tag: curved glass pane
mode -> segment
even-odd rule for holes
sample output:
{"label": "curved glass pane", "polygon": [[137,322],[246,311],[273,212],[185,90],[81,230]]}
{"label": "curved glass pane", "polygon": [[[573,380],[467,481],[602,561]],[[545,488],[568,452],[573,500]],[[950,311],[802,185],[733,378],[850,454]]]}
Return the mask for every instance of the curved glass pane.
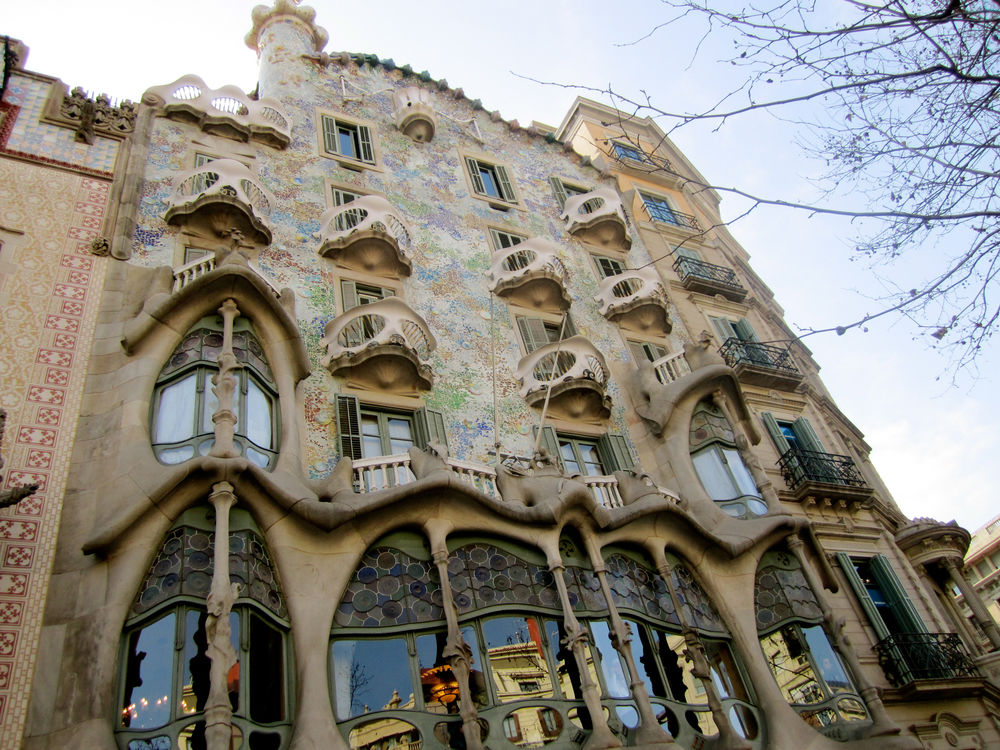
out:
{"label": "curved glass pane", "polygon": [[349,737],[350,750],[387,750],[391,748],[398,750],[419,750],[422,744],[419,730],[413,725],[405,721],[394,718],[384,718],[356,725],[351,731]]}
{"label": "curved glass pane", "polygon": [[723,448],[722,451],[731,473],[735,481],[741,495],[760,496],[755,482],[737,450],[732,448]]}
{"label": "curved glass pane", "polygon": [[590,628],[595,645],[601,657],[601,664],[608,694],[614,697],[630,697],[629,683],[617,651],[612,644],[608,623],[601,621],[591,621]]}
{"label": "curved glass pane", "polygon": [[824,681],[833,693],[848,692],[854,692],[851,682],[832,646],[826,633],[821,626],[802,627],[802,632],[812,656],[812,658]]}
{"label": "curved glass pane", "polygon": [[486,645],[487,657],[498,701],[502,703],[531,698],[552,698],[554,693],[552,679],[550,675],[537,619],[533,617],[504,617],[485,620],[482,624],[482,630]]}
{"label": "curved glass pane", "polygon": [[691,455],[697,473],[709,497],[715,500],[726,500],[731,499],[739,495],[733,480],[727,472],[720,453],[713,447]]}
{"label": "curved glass pane", "polygon": [[272,449],[272,422],[271,403],[268,397],[252,378],[248,378],[247,387],[246,422],[243,431],[237,424],[237,430],[258,446],[265,449]]}
{"label": "curved glass pane", "polygon": [[153,443],[175,443],[194,436],[194,419],[196,399],[196,388],[197,374],[193,373],[161,389],[155,421]]}
{"label": "curved glass pane", "polygon": [[391,708],[413,708],[412,695],[414,693],[405,641],[401,637],[392,639],[354,640],[335,641],[332,647],[332,668],[337,718],[343,720],[372,711]]}
{"label": "curved glass pane", "polygon": [[457,713],[459,709],[459,684],[452,670],[450,662],[444,654],[448,638],[446,630],[417,636],[415,640],[425,710],[434,713]]}
{"label": "curved glass pane", "polygon": [[554,709],[543,706],[532,706],[514,710],[504,718],[503,723],[504,736],[513,744],[522,747],[538,747],[555,741],[561,733],[563,724],[561,715]]}
{"label": "curved glass pane", "polygon": [[126,659],[125,686],[121,716],[121,727],[135,729],[148,729],[162,726],[170,721],[176,618],[172,612],[166,616],[130,634]]}

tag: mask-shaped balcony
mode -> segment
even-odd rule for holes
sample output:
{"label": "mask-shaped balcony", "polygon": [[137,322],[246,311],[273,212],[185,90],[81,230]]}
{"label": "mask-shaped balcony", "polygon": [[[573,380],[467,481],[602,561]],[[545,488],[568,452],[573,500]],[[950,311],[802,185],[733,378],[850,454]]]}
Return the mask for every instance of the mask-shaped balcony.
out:
{"label": "mask-shaped balcony", "polygon": [[568,419],[601,420],[610,416],[610,398],[605,393],[608,376],[605,358],[586,337],[577,335],[563,341],[542,346],[521,359],[516,372],[521,384],[520,392],[530,406],[542,407],[548,391],[551,390],[548,409],[552,416]]}
{"label": "mask-shaped balcony", "polygon": [[348,377],[353,381],[368,387],[397,392],[408,392],[431,389],[433,382],[433,375],[428,359],[436,344],[424,320],[401,300],[393,297],[352,308],[328,323],[320,343],[325,346],[327,352],[321,362],[332,374]]}
{"label": "mask-shaped balcony", "polygon": [[172,119],[196,123],[205,131],[244,142],[252,138],[275,148],[286,148],[290,142],[290,120],[279,102],[269,97],[253,100],[237,87],[231,85],[215,90],[208,88],[202,79],[195,75],[186,75],[173,83],[150,88],[143,95],[144,102],[161,107],[164,114]]}
{"label": "mask-shaped balcony", "polygon": [[409,276],[411,272],[411,262],[409,256],[411,249],[410,234],[390,203],[383,197],[375,195],[365,195],[343,205],[328,209],[321,217],[321,246],[318,253],[345,267],[390,277]]}
{"label": "mask-shaped balcony", "polygon": [[171,224],[187,222],[197,217],[206,219],[210,226],[217,231],[239,230],[250,240],[265,245],[271,242],[272,233],[268,221],[274,199],[248,167],[237,161],[229,159],[217,159],[183,173],[178,177],[174,193],[169,197],[165,220]]}
{"label": "mask-shaped balcony", "polygon": [[540,310],[560,312],[568,308],[571,302],[564,285],[566,274],[565,266],[558,257],[558,246],[541,238],[531,238],[496,253],[488,276],[493,293],[509,302]]}
{"label": "mask-shaped balcony", "polygon": [[740,302],[746,297],[747,291],[740,283],[734,271],[726,267],[705,262],[697,259],[679,256],[673,265],[673,269],[678,275],[684,288],[688,290],[712,295],[719,294],[732,301]]}
{"label": "mask-shaped balcony", "polygon": [[741,382],[767,387],[792,389],[802,382],[804,376],[796,366],[788,346],[778,346],[733,338],[728,338],[719,351],[728,366],[734,369]]}
{"label": "mask-shaped balcony", "polygon": [[669,315],[669,299],[656,271],[651,268],[627,270],[620,274],[605,278],[600,284],[596,298],[602,315],[626,329],[653,334],[668,334],[673,327]]}
{"label": "mask-shaped balcony", "polygon": [[396,92],[393,96],[393,101],[396,124],[399,130],[416,142],[426,142],[431,140],[435,134],[437,120],[433,106],[433,102],[430,92],[419,87],[407,87]]}
{"label": "mask-shaped balcony", "polygon": [[626,218],[620,196],[613,188],[601,187],[587,193],[567,197],[561,217],[566,223],[567,231],[590,244],[627,250],[632,246]]}

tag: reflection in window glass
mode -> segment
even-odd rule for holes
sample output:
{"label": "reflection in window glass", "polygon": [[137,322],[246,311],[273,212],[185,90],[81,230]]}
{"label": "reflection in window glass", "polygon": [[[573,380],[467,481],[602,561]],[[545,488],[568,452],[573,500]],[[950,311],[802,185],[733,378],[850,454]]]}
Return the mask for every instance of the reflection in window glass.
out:
{"label": "reflection in window glass", "polygon": [[833,693],[848,692],[854,692],[851,683],[839,659],[833,649],[826,634],[819,625],[808,627],[803,627],[802,631],[815,664],[826,684]]}
{"label": "reflection in window glass", "polygon": [[761,638],[761,644],[769,665],[782,692],[788,702],[794,704],[809,704],[821,702],[826,697],[805,651],[804,646],[795,627],[788,626]]}
{"label": "reflection in window glass", "polygon": [[466,627],[461,630],[463,640],[471,650],[469,683],[473,701],[480,707],[486,706],[489,702],[486,678],[481,667],[479,643],[473,627]]}
{"label": "reflection in window glass", "polygon": [[250,634],[249,672],[253,677],[249,692],[249,713],[252,721],[267,723],[280,721],[285,718],[284,673],[284,651],[281,633],[266,623],[264,619],[253,613],[249,613]]}
{"label": "reflection in window glass", "polygon": [[591,621],[590,628],[595,646],[600,656],[602,669],[608,694],[614,697],[628,697],[630,693],[627,678],[618,654],[611,642],[609,625],[603,621]]}
{"label": "reflection in window glass", "polygon": [[548,698],[553,696],[553,689],[537,619],[533,617],[511,617],[486,619],[481,626],[486,645],[486,649],[498,701],[502,703],[529,698]]}
{"label": "reflection in window glass", "polygon": [[425,710],[435,713],[457,713],[459,709],[459,686],[448,660],[443,654],[447,641],[447,632],[441,631],[416,637],[416,648]]}
{"label": "reflection in window glass", "polygon": [[343,720],[371,711],[376,711],[386,708],[413,708],[409,698],[413,691],[405,642],[402,638],[389,639],[336,641],[333,645],[332,651],[335,698],[338,719]]}
{"label": "reflection in window glass", "polygon": [[171,718],[170,700],[174,650],[175,614],[170,614],[131,634],[126,661],[125,688],[121,722],[122,727],[137,729],[155,728],[166,724]]}

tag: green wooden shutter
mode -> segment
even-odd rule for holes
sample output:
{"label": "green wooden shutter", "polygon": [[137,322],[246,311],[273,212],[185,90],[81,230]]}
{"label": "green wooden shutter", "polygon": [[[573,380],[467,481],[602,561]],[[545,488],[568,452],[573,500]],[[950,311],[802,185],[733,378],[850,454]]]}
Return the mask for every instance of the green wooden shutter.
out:
{"label": "green wooden shutter", "polygon": [[803,449],[809,451],[824,453],[826,452],[822,443],[813,429],[808,419],[803,416],[793,422],[793,430]]}
{"label": "green wooden shutter", "polygon": [[732,322],[724,318],[714,317],[710,316],[710,320],[720,338],[720,344],[724,344],[729,338],[739,338],[735,330]]}
{"label": "green wooden shutter", "polygon": [[642,362],[649,361],[649,357],[645,348],[645,344],[629,340],[627,343],[634,359],[637,363]]}
{"label": "green wooden shutter", "polygon": [[359,157],[362,161],[373,164],[375,163],[374,152],[370,130],[367,126],[357,125],[357,131],[359,146]]}
{"label": "green wooden shutter", "polygon": [[383,299],[396,296],[396,292],[391,288],[384,287],[380,289],[381,295]]}
{"label": "green wooden shutter", "polygon": [[421,407],[414,412],[414,436],[416,445],[423,449],[433,442],[441,445],[447,448],[447,432],[444,424],[443,413]]}
{"label": "green wooden shutter", "polygon": [[563,209],[568,196],[563,181],[557,177],[550,177],[550,182],[556,199],[560,209]]}
{"label": "green wooden shutter", "polygon": [[527,353],[531,353],[540,347],[549,343],[548,337],[542,319],[538,318],[518,317],[517,320],[524,346]]}
{"label": "green wooden shutter", "polygon": [[778,451],[779,455],[782,455],[790,449],[790,445],[782,433],[775,419],[771,413],[767,412],[763,412],[761,416],[766,429]]}
{"label": "green wooden shutter", "polygon": [[196,168],[211,162],[216,158],[202,153],[195,153],[194,166]]}
{"label": "green wooden shutter", "polygon": [[324,143],[324,148],[328,153],[339,154],[339,147],[336,121],[332,118],[324,116],[322,119],[322,123]]}
{"label": "green wooden shutter", "polygon": [[758,342],[759,340],[750,323],[744,318],[742,318],[733,324],[733,328],[736,333],[737,337],[744,341],[753,342]]}
{"label": "green wooden shutter", "polygon": [[675,250],[675,254],[680,257],[686,258],[694,260],[700,260],[700,256],[697,251],[689,248],[683,247],[677,247]]}
{"label": "green wooden shutter", "polygon": [[342,293],[343,313],[355,307],[359,306],[360,302],[357,292],[356,283],[353,281],[344,279],[341,282]]}
{"label": "green wooden shutter", "polygon": [[876,639],[880,641],[890,635],[890,633],[858,574],[851,558],[845,552],[837,552],[836,556],[839,564],[849,584],[870,622],[876,634]]}
{"label": "green wooden shutter", "polygon": [[563,340],[567,339],[573,336],[577,335],[578,331],[568,311],[565,315],[565,325],[563,329]]}
{"label": "green wooden shutter", "polygon": [[629,471],[634,469],[634,462],[627,441],[623,435],[615,433],[606,433],[598,439],[598,451],[609,474],[617,470]]}
{"label": "green wooden shutter", "polygon": [[473,185],[474,192],[479,195],[486,195],[486,191],[479,170],[479,165],[477,160],[466,157],[467,168]]}
{"label": "green wooden shutter", "polygon": [[[562,460],[558,437],[553,427],[549,426],[543,426],[541,430],[540,448],[546,450],[554,459],[557,465],[561,470],[565,471]],[[539,427],[533,425],[533,433],[537,438]]]}
{"label": "green wooden shutter", "polygon": [[506,168],[496,164],[495,169],[499,188],[502,198],[506,201],[512,203],[516,203],[516,195],[514,191]]}
{"label": "green wooden shutter", "polygon": [[912,602],[906,593],[888,559],[883,555],[879,554],[870,559],[869,566],[889,605],[907,632],[918,633],[926,633],[927,629]]}
{"label": "green wooden shutter", "polygon": [[361,421],[359,401],[356,397],[347,395],[337,395],[337,429],[340,442],[341,456],[350,459],[357,459],[362,458]]}

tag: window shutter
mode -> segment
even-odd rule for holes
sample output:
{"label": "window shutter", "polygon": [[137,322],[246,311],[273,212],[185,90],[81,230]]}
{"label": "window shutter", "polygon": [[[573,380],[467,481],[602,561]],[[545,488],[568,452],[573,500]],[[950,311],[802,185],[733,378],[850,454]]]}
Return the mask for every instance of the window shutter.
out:
{"label": "window shutter", "polygon": [[[541,430],[540,448],[548,452],[554,459],[557,467],[564,471],[558,437],[553,427],[549,426],[543,426]],[[539,429],[538,426],[533,426],[533,433],[536,437]]]}
{"label": "window shutter", "polygon": [[782,433],[775,419],[771,413],[767,412],[763,412],[761,416],[767,431],[775,445],[778,451],[779,455],[782,455],[790,449],[790,445]]}
{"label": "window shutter", "polygon": [[416,410],[414,414],[414,435],[417,446],[423,449],[433,442],[442,445],[447,448],[447,433],[444,423],[443,414],[439,411],[422,408]]}
{"label": "window shutter", "polygon": [[473,185],[474,192],[479,195],[486,195],[486,191],[479,170],[479,163],[474,159],[466,157],[467,168]]}
{"label": "window shutter", "polygon": [[732,322],[724,318],[710,317],[710,321],[715,329],[717,334],[720,338],[720,345],[725,343],[729,338],[739,338],[735,330]]}
{"label": "window shutter", "polygon": [[793,422],[793,429],[796,436],[804,450],[824,453],[825,451],[822,443],[817,436],[807,418],[801,417]]}
{"label": "window shutter", "polygon": [[598,451],[607,470],[610,474],[617,470],[629,471],[634,469],[634,462],[627,441],[623,435],[615,433],[607,433],[598,438]]}
{"label": "window shutter", "polygon": [[744,318],[742,318],[733,324],[733,328],[736,333],[737,337],[744,341],[751,342],[758,342],[759,340],[750,323]]}
{"label": "window shutter", "polygon": [[518,317],[517,320],[525,350],[530,353],[543,346],[549,343],[543,321],[539,318]]}
{"label": "window shutter", "polygon": [[336,121],[332,118],[324,116],[322,120],[324,147],[328,153],[338,154],[339,153]]}
{"label": "window shutter", "polygon": [[560,209],[563,209],[568,196],[566,192],[565,187],[561,179],[557,177],[550,177],[550,182],[556,199]]}
{"label": "window shutter", "polygon": [[384,287],[380,289],[381,295],[383,299],[396,296],[395,291],[391,288]]}
{"label": "window shutter", "polygon": [[341,281],[342,293],[343,313],[358,306],[360,303],[355,282],[345,279]]}
{"label": "window shutter", "polygon": [[644,343],[628,340],[627,343],[633,358],[637,364],[642,362],[649,361],[649,357]]}
{"label": "window shutter", "polygon": [[843,552],[836,553],[838,562],[851,588],[862,607],[876,634],[876,639],[880,641],[890,635],[889,631],[868,594],[866,588],[858,575],[853,562],[847,554]]}
{"label": "window shutter", "polygon": [[358,140],[360,148],[360,159],[365,162],[375,164],[374,152],[370,130],[367,126],[358,125],[357,130]]}
{"label": "window shutter", "polygon": [[567,339],[573,336],[577,335],[578,331],[568,311],[565,315],[565,325],[563,329],[563,340]]}
{"label": "window shutter", "polygon": [[495,169],[499,185],[498,185],[501,195],[505,201],[512,203],[516,203],[516,196],[506,168],[496,164]]}
{"label": "window shutter", "polygon": [[870,567],[881,589],[894,613],[908,632],[923,633],[928,632],[923,622],[912,602],[907,595],[889,561],[884,555],[879,554],[870,559]]}
{"label": "window shutter", "polygon": [[206,164],[215,160],[215,157],[210,156],[202,153],[195,153],[194,166],[196,168]]}
{"label": "window shutter", "polygon": [[680,257],[686,258],[694,260],[700,260],[700,256],[697,251],[689,248],[683,247],[677,247],[675,250],[675,254]]}
{"label": "window shutter", "polygon": [[360,424],[361,420],[359,403],[357,397],[345,395],[337,395],[337,428],[341,449],[342,458],[357,459],[362,458],[361,429]]}

